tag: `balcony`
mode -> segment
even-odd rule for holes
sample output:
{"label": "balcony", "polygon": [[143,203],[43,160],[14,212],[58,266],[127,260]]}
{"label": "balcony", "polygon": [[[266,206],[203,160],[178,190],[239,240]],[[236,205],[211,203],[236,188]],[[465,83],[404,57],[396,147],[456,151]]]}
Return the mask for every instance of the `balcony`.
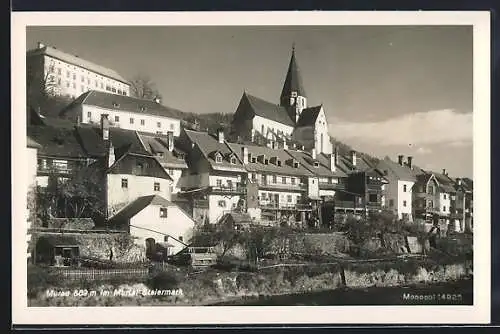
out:
{"label": "balcony", "polygon": [[55,174],[59,174],[68,175],[72,173],[72,169],[68,167],[62,167],[48,166],[44,167],[42,166],[38,166],[37,169],[37,174],[42,175]]}
{"label": "balcony", "polygon": [[221,185],[211,186],[211,192],[215,194],[246,194],[246,188],[243,184],[237,183],[239,184],[227,185]]}
{"label": "balcony", "polygon": [[312,206],[308,204],[296,203],[297,204],[292,203],[284,202],[275,203],[277,202],[260,201],[258,206],[262,209],[275,210],[287,210],[304,211],[308,211],[312,210]]}
{"label": "balcony", "polygon": [[209,204],[208,200],[196,199],[194,200],[193,201],[193,207],[196,208],[207,209],[209,208]]}
{"label": "balcony", "polygon": [[307,185],[300,183],[296,184],[286,183],[287,184],[280,183],[258,182],[258,184],[259,188],[264,189],[275,189],[295,191],[303,191],[307,190]]}
{"label": "balcony", "polygon": [[319,182],[319,189],[322,190],[344,190],[346,189],[346,185],[342,183],[335,183],[323,182]]}

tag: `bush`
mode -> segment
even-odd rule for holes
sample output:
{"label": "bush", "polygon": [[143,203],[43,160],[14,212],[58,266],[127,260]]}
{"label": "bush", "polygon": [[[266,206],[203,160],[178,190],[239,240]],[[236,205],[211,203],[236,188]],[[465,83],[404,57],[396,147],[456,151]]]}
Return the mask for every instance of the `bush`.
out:
{"label": "bush", "polygon": [[38,292],[49,287],[54,285],[58,283],[57,277],[49,272],[44,268],[33,265],[28,265],[27,276],[27,282],[28,298],[35,298]]}
{"label": "bush", "polygon": [[150,288],[154,289],[165,290],[172,290],[177,288],[179,284],[179,278],[177,274],[173,272],[162,271],[153,275],[147,280],[147,284]]}

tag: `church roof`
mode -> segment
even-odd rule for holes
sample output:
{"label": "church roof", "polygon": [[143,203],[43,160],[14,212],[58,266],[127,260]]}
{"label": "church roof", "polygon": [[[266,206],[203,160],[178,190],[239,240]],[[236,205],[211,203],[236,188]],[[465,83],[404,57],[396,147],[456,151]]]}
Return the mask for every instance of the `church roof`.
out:
{"label": "church roof", "polygon": [[296,93],[301,96],[305,96],[306,94],[303,86],[299,68],[297,64],[294,50],[293,49],[287,73],[281,95],[281,97],[289,96],[292,91],[298,92]]}
{"label": "church roof", "polygon": [[250,105],[255,115],[293,127],[294,125],[293,121],[290,118],[285,108],[276,104],[269,102],[257,97],[251,95],[245,92],[242,98],[246,98]]}
{"label": "church roof", "polygon": [[318,105],[320,106],[316,106],[303,109],[298,120],[296,125],[297,127],[308,126],[312,126],[314,125],[319,114],[322,108],[322,105]]}

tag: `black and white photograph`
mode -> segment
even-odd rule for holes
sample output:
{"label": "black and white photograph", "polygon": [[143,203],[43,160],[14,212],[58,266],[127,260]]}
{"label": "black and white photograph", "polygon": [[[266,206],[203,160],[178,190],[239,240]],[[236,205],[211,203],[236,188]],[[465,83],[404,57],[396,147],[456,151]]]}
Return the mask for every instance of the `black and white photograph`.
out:
{"label": "black and white photograph", "polygon": [[[128,323],[144,312],[170,313],[157,321],[168,323],[198,322],[185,313],[200,307],[200,321],[219,322],[280,322],[286,315],[289,322],[321,322],[364,321],[468,321],[487,321],[489,312],[489,13],[421,13],[413,17],[408,13],[337,13],[268,14],[264,15],[203,13],[201,21],[187,12],[179,16],[113,13],[91,18],[83,13],[50,13],[13,15],[13,106],[13,150],[27,152],[13,159],[14,195],[19,210],[13,210],[13,268],[13,289],[25,322],[31,312],[64,322],[62,310],[85,323],[75,312],[115,312]],[[407,314],[392,320],[384,306]],[[355,307],[371,306],[363,320]]]}

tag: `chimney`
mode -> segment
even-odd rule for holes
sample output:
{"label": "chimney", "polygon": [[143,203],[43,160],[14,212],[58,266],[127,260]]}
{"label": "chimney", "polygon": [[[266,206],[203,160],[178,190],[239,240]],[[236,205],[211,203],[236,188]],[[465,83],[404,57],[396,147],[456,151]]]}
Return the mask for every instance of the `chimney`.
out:
{"label": "chimney", "polygon": [[408,168],[412,169],[412,158],[413,158],[412,156],[408,156],[407,159],[407,164]]}
{"label": "chimney", "polygon": [[402,166],[403,166],[403,162],[404,156],[402,155],[398,155],[398,164]]}
{"label": "chimney", "polygon": [[157,96],[154,97],[154,102],[160,104],[161,103],[161,99]]}
{"label": "chimney", "polygon": [[335,172],[336,170],[336,160],[337,158],[336,153],[331,153],[330,156],[330,170],[331,172]]}
{"label": "chimney", "polygon": [[460,187],[462,184],[462,179],[458,178],[457,177],[456,182]]}
{"label": "chimney", "polygon": [[353,166],[356,166],[357,160],[356,153],[357,152],[353,150],[349,153],[351,153],[351,162]]}
{"label": "chimney", "polygon": [[170,152],[172,152],[174,148],[174,136],[172,131],[168,131],[167,134],[167,147]]}
{"label": "chimney", "polygon": [[219,143],[224,143],[224,133],[222,129],[219,129],[218,132],[218,139]]}
{"label": "chimney", "polygon": [[317,156],[316,155],[316,150],[314,147],[311,152],[312,159],[315,160],[316,160]]}
{"label": "chimney", "polygon": [[109,140],[109,123],[108,114],[102,114],[101,117],[101,123],[102,139],[106,141]]}
{"label": "chimney", "polygon": [[115,160],[115,157],[114,148],[110,140],[109,144],[108,155],[108,167],[110,167],[114,164]]}
{"label": "chimney", "polygon": [[444,167],[442,170],[442,174],[444,175],[448,175],[446,174],[446,170]]}
{"label": "chimney", "polygon": [[46,45],[41,42],[38,42],[37,44],[37,48],[40,49],[44,48],[45,46]]}
{"label": "chimney", "polygon": [[247,147],[243,147],[241,148],[242,154],[243,165],[244,164],[248,164],[249,160],[248,162],[248,149]]}

